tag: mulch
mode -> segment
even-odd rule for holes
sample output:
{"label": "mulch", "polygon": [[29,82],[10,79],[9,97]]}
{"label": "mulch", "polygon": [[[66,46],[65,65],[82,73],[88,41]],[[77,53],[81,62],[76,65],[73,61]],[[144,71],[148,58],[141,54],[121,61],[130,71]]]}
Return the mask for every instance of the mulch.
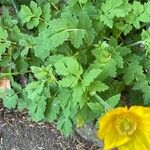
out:
{"label": "mulch", "polygon": [[74,133],[72,137],[66,138],[57,130],[54,124],[42,123],[35,123],[30,120],[27,116],[27,115],[26,111],[22,112],[18,112],[17,110],[4,110],[1,103],[0,104],[0,150],[100,150],[100,149],[90,142],[88,142],[84,140],[76,133]]}

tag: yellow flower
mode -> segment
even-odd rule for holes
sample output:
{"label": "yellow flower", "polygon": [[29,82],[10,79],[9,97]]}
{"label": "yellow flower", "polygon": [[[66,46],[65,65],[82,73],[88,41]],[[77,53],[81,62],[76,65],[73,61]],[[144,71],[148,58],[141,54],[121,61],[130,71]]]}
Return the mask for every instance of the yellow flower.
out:
{"label": "yellow flower", "polygon": [[127,107],[120,107],[109,111],[103,116],[99,119],[99,125],[100,127],[98,131],[98,138],[104,141],[104,150],[110,150],[113,148],[118,148],[118,150],[150,150],[150,107],[137,106],[133,106],[128,109]]}

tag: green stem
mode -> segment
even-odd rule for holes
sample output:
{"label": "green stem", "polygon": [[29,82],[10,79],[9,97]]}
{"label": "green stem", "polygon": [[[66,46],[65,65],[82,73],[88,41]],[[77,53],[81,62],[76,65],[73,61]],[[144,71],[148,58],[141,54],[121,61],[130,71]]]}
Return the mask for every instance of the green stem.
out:
{"label": "green stem", "polygon": [[14,75],[18,75],[20,73],[15,72],[17,73],[1,73],[0,76],[9,76]]}
{"label": "green stem", "polygon": [[83,29],[66,29],[65,31],[69,32],[78,31],[86,31]]}
{"label": "green stem", "polygon": [[[12,57],[12,48],[10,46],[8,49],[9,60],[11,63]],[[8,72],[10,75],[11,73],[11,67],[9,65]]]}
{"label": "green stem", "polygon": [[98,99],[101,104],[108,110],[111,110],[113,108],[105,102],[101,97],[96,94],[94,95],[96,99]]}
{"label": "green stem", "polygon": [[17,1],[11,0],[10,1],[12,4],[14,8],[16,14],[19,12],[16,2]]}
{"label": "green stem", "polygon": [[22,74],[29,73],[32,71],[27,71],[23,73],[17,72],[11,73],[13,72],[4,73],[0,73],[0,77],[3,76],[1,77],[6,76],[18,75]]}
{"label": "green stem", "polygon": [[53,6],[55,10],[59,12],[59,10],[56,5],[49,0],[47,1]]}
{"label": "green stem", "polygon": [[40,17],[39,19],[43,22],[45,22],[45,20],[44,19]]}

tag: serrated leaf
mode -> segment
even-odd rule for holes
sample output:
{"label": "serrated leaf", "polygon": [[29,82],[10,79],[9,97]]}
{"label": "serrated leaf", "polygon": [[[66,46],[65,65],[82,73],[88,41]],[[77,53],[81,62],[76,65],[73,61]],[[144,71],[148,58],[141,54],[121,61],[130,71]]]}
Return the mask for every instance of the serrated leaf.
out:
{"label": "serrated leaf", "polygon": [[144,100],[144,105],[149,105],[150,103],[150,96],[149,92],[150,90],[150,86],[148,86],[148,87],[144,92],[143,96]]}
{"label": "serrated leaf", "polygon": [[146,89],[148,85],[148,81],[145,80],[143,81],[136,82],[133,88],[135,90],[140,90],[144,91],[144,89]]}
{"label": "serrated leaf", "polygon": [[8,35],[7,31],[0,26],[0,39],[2,40],[6,40],[8,36]]}
{"label": "serrated leaf", "polygon": [[83,4],[87,3],[87,0],[79,0],[79,2],[81,2]]}
{"label": "serrated leaf", "polygon": [[100,81],[94,81],[90,86],[90,91],[92,91],[97,92],[95,91],[102,92],[108,90],[109,88],[107,85]]}
{"label": "serrated leaf", "polygon": [[125,56],[130,53],[131,53],[131,50],[127,47],[119,47],[118,50],[121,57]]}
{"label": "serrated leaf", "polygon": [[112,57],[111,53],[109,51],[110,48],[108,43],[104,42],[99,42],[101,43],[98,43],[96,47],[92,52],[94,56],[95,56],[98,61],[98,62],[105,63],[109,61]]}
{"label": "serrated leaf", "polygon": [[12,89],[10,90],[7,89],[4,97],[3,98],[3,103],[4,107],[11,109],[9,108],[15,108],[17,104],[18,98],[18,97],[14,91]]}
{"label": "serrated leaf", "polygon": [[[52,3],[56,5],[59,1],[60,0],[51,0]],[[45,3],[45,0],[44,1]]]}
{"label": "serrated leaf", "polygon": [[10,45],[10,43],[7,39],[8,35],[7,31],[0,26],[0,58],[1,56],[5,51],[7,47],[8,48]]}
{"label": "serrated leaf", "polygon": [[71,58],[67,57],[63,57],[65,58],[61,60],[54,64],[55,68],[56,68],[56,72],[60,75],[66,76],[64,77],[59,81],[58,82],[60,86],[67,87],[72,87],[76,86],[80,77],[80,76],[82,73],[83,72],[82,68],[76,60],[76,59],[69,57]]}
{"label": "serrated leaf", "polygon": [[64,111],[64,109],[67,105],[71,96],[71,91],[68,89],[64,88],[60,88],[59,91],[58,96],[54,99],[56,99],[60,102],[60,106]]}
{"label": "serrated leaf", "polygon": [[60,75],[68,76],[67,75],[69,74],[67,68],[63,62],[59,62],[59,61],[54,64],[54,65],[56,69],[56,72]]}
{"label": "serrated leaf", "polygon": [[103,23],[105,24],[109,27],[112,28],[113,26],[113,21],[111,17],[109,16],[101,16],[100,20],[101,18],[101,21],[105,22]]}
{"label": "serrated leaf", "polygon": [[47,102],[45,114],[45,120],[49,122],[53,122],[56,118],[57,120],[58,115],[60,111],[60,100],[55,98],[55,99],[52,100]]}
{"label": "serrated leaf", "polygon": [[26,90],[28,94],[28,98],[34,100],[36,100],[36,96],[41,94],[44,88],[44,82],[39,81],[35,81],[30,83],[26,86]]}
{"label": "serrated leaf", "polygon": [[121,95],[122,94],[117,94],[119,95],[115,95],[109,98],[109,99],[105,102],[113,108],[115,108],[115,106],[119,103]]}
{"label": "serrated leaf", "polygon": [[85,34],[84,30],[80,30],[76,29],[78,30],[74,30],[74,32],[71,32],[70,35],[70,39],[71,43],[75,46],[74,47],[78,48],[82,45],[84,36]]}
{"label": "serrated leaf", "polygon": [[87,104],[92,111],[95,117],[99,117],[104,110],[103,106],[99,103],[96,103],[91,102],[87,103]]}
{"label": "serrated leaf", "polygon": [[82,93],[83,95],[84,91],[81,85],[78,85],[73,88],[72,99],[72,103],[73,107],[76,107],[79,102],[80,108],[82,108],[83,107],[85,103],[82,98]]}
{"label": "serrated leaf", "polygon": [[11,28],[11,32],[10,35],[9,35],[12,41],[19,43],[21,38],[22,38],[22,34],[18,26],[16,25],[14,25],[12,29]]}
{"label": "serrated leaf", "polygon": [[102,70],[103,70],[100,77],[101,79],[105,79],[110,76],[111,77],[115,77],[117,73],[117,67],[118,67],[122,68],[123,66],[123,59],[120,55],[120,53],[116,52],[114,49],[114,47],[111,47],[108,43],[104,42],[99,42],[96,46],[96,47],[92,52],[95,57],[96,57],[95,63],[93,67],[100,68]]}
{"label": "serrated leaf", "polygon": [[44,10],[42,14],[42,18],[46,21],[48,22],[51,18],[51,7],[49,3],[45,3],[43,7],[43,11]]}
{"label": "serrated leaf", "polygon": [[26,72],[28,67],[28,62],[24,60],[26,60],[27,59],[20,57],[18,57],[15,61],[16,67],[19,72],[22,73]]}
{"label": "serrated leaf", "polygon": [[69,76],[64,77],[62,80],[58,81],[59,85],[65,87],[73,87],[77,85],[78,81],[78,77],[76,77],[72,75],[67,75]]}
{"label": "serrated leaf", "polygon": [[16,107],[20,110],[19,111],[25,110],[23,109],[28,109],[31,103],[31,101],[27,96],[27,91],[26,93],[25,89],[23,89],[20,97],[18,100],[18,107]]}
{"label": "serrated leaf", "polygon": [[140,2],[134,1],[133,6],[132,4],[133,7],[134,15],[136,15],[136,17],[133,21],[133,26],[134,26],[139,29],[140,27],[140,16],[142,13],[144,9],[143,10],[143,6]]}
{"label": "serrated leaf", "polygon": [[35,16],[36,17],[38,18],[38,16],[39,18],[42,13],[42,10],[41,9],[37,4],[36,2],[32,1],[31,0],[30,5],[31,9],[33,13]]}
{"label": "serrated leaf", "polygon": [[83,83],[85,86],[89,86],[94,80],[95,79],[99,76],[98,75],[103,71],[100,69],[93,69],[91,70],[87,73],[84,75],[83,79]]}
{"label": "serrated leaf", "polygon": [[32,101],[32,102],[29,108],[29,113],[34,121],[38,122],[39,121],[43,119],[44,119],[44,114],[46,107],[46,98],[47,97],[43,96],[38,97],[40,96],[36,96],[36,101]]}
{"label": "serrated leaf", "polygon": [[102,4],[101,9],[102,10],[104,14],[101,14],[100,19],[100,21],[103,21],[105,25],[106,25],[111,28],[113,27],[113,19],[115,16],[118,17],[125,17],[125,12],[121,7],[123,3],[123,1],[121,0],[106,0],[105,3]]}
{"label": "serrated leaf", "polygon": [[115,56],[114,54],[113,58],[116,62],[116,64],[119,68],[123,68],[123,66],[124,62],[122,56],[121,58],[120,53],[115,53]]}
{"label": "serrated leaf", "polygon": [[70,31],[69,34],[69,39],[74,46],[74,47],[78,48],[82,45],[84,36],[84,29],[81,28],[80,30],[78,27],[78,23],[79,21],[76,16],[73,16],[69,13],[63,13],[62,16],[63,20],[66,22],[67,28],[71,29],[68,31]]}
{"label": "serrated leaf", "polygon": [[42,10],[41,9],[37,4],[36,2],[32,1],[30,3],[30,7],[29,7],[25,5],[21,5],[21,9],[19,13],[19,16],[23,24],[27,23],[26,24],[28,29],[33,29],[33,28],[38,26],[41,14],[42,14]]}
{"label": "serrated leaf", "polygon": [[147,30],[143,30],[141,35],[143,42],[144,45],[146,50],[146,54],[148,54],[150,51],[150,28]]}
{"label": "serrated leaf", "polygon": [[84,31],[84,40],[87,45],[91,45],[95,37],[96,33],[94,30],[93,26],[92,25],[92,21],[88,15],[87,16],[87,12],[83,12],[79,17],[79,23],[78,24],[79,28],[83,29]]}
{"label": "serrated leaf", "polygon": [[24,46],[29,49],[30,48],[34,47],[33,46],[34,40],[33,41],[34,37],[32,35],[24,34],[23,33],[22,37],[19,42],[19,45]]}
{"label": "serrated leaf", "polygon": [[52,69],[51,65],[47,65],[49,66],[44,67],[46,66],[39,67],[33,66],[32,65],[31,69],[37,79],[41,80],[45,80],[51,82],[55,79],[54,78],[52,74]]}
{"label": "serrated leaf", "polygon": [[3,25],[9,27],[10,28],[17,24],[18,21],[16,19],[12,19],[14,18],[10,15],[10,12],[7,6],[3,5],[2,10],[3,12],[1,16],[2,22]]}
{"label": "serrated leaf", "polygon": [[144,104],[146,105],[150,103],[150,99],[149,101],[150,97],[150,93],[149,95],[150,87],[147,80],[142,80],[140,81],[135,83],[134,87],[132,88],[135,90],[141,90],[143,92]]}
{"label": "serrated leaf", "polygon": [[144,76],[143,72],[143,68],[142,67],[137,60],[133,60],[129,65],[125,72],[124,77],[123,77],[127,85],[131,83],[134,79],[137,79],[138,81],[138,77],[143,77]]}
{"label": "serrated leaf", "polygon": [[34,17],[34,15],[31,11],[29,7],[25,5],[21,5],[21,9],[19,13],[19,16],[23,24],[29,22],[32,17]]}
{"label": "serrated leaf", "polygon": [[18,105],[17,109],[20,111],[24,111],[22,110],[27,109],[28,104],[26,100],[20,98],[19,100],[18,98]]}
{"label": "serrated leaf", "polygon": [[39,22],[39,19],[37,18],[32,18],[29,23],[28,21],[26,24],[28,29],[33,29],[33,28],[38,26]]}
{"label": "serrated leaf", "polygon": [[63,58],[62,56],[63,59],[56,62],[54,65],[56,69],[56,72],[60,75],[62,75],[66,76],[70,74],[77,76],[82,74],[83,71],[82,68],[75,58],[69,57],[65,57]]}
{"label": "serrated leaf", "polygon": [[37,36],[34,40],[35,44],[34,50],[35,56],[40,58],[44,59],[49,56],[50,52],[55,48],[60,45],[66,40],[68,39],[69,35],[70,34],[66,31],[65,30],[53,32],[51,32],[53,31],[49,28],[39,33],[38,38]]}
{"label": "serrated leaf", "polygon": [[73,58],[69,58],[69,57],[65,59],[65,63],[67,67],[67,69],[70,75],[71,74],[77,76],[82,74],[83,71],[81,66],[80,65],[77,61],[77,60]]}
{"label": "serrated leaf", "polygon": [[[76,17],[73,17],[69,14],[64,13],[64,14],[61,15],[61,18],[55,19],[49,22],[49,27],[39,33],[38,37],[35,38],[35,48],[34,46],[35,51],[35,55],[38,57],[44,57],[41,59],[47,58],[45,57],[49,56],[50,52],[58,46],[62,44],[67,40],[69,40],[77,47],[79,47],[82,43],[82,39],[83,35],[82,31],[83,31],[82,29],[78,29],[77,26],[78,21]],[[80,33],[80,37],[79,39],[76,35],[76,32],[78,36]],[[81,32],[78,32],[79,31]]]}
{"label": "serrated leaf", "polygon": [[27,46],[26,48],[22,50],[21,55],[21,57],[23,57],[27,55],[29,50],[29,48]]}
{"label": "serrated leaf", "polygon": [[34,74],[36,78],[40,79],[44,79],[48,73],[45,67],[40,67],[32,66],[31,69]]}
{"label": "serrated leaf", "polygon": [[82,117],[86,124],[87,123],[92,122],[93,121],[95,117],[92,111],[88,105],[87,104],[85,105],[84,106],[80,111],[78,111],[77,117]]}
{"label": "serrated leaf", "polygon": [[78,2],[78,0],[69,0],[66,2],[72,6]]}
{"label": "serrated leaf", "polygon": [[73,130],[72,127],[73,127],[72,123],[70,119],[65,117],[65,116],[62,115],[58,120],[57,124],[57,128],[67,137],[71,134]]}
{"label": "serrated leaf", "polygon": [[0,57],[1,59],[1,55],[5,52],[8,47],[9,49],[10,43],[0,43]]}
{"label": "serrated leaf", "polygon": [[114,59],[110,59],[112,60],[109,60],[106,64],[102,66],[103,71],[103,75],[106,77],[110,76],[111,77],[115,77],[116,75],[117,68],[116,67],[116,63]]}

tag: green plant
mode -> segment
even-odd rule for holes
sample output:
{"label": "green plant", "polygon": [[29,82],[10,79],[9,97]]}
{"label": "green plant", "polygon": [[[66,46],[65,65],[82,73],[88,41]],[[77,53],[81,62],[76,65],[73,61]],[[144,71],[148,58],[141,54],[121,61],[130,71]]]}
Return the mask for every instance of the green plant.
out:
{"label": "green plant", "polygon": [[[7,7],[3,2],[3,14],[0,18],[0,67],[3,70],[0,74],[0,78],[6,77],[10,79],[12,87],[11,90],[7,90],[6,94],[1,96],[4,106],[8,108],[17,108],[20,110],[27,109],[33,121],[57,122],[57,128],[67,136],[71,134],[75,125],[81,126],[85,123],[89,123],[95,121],[99,116],[103,114],[108,107],[115,107],[123,105],[127,102],[131,105],[150,105],[150,88],[149,84],[150,80],[150,31],[149,27],[150,19],[150,1],[143,0],[139,1],[119,0],[69,0],[65,1],[53,0],[19,1],[12,0],[7,2],[14,8],[14,13],[9,14],[9,5]],[[18,76],[23,78],[25,84],[21,85],[17,80]],[[126,94],[126,101],[122,98]]]}

